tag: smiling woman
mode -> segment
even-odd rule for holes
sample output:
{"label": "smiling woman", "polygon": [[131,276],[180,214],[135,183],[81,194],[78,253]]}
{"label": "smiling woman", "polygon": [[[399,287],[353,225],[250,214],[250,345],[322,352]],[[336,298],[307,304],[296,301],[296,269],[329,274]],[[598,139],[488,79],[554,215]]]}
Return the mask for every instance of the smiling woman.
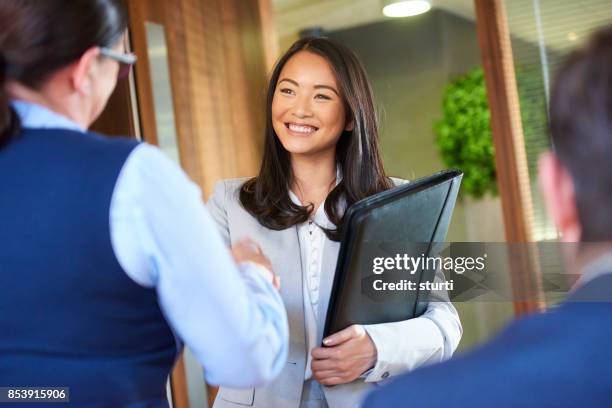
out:
{"label": "smiling woman", "polygon": [[387,189],[404,181],[391,179],[385,175],[378,148],[378,129],[371,90],[365,71],[353,52],[343,46],[325,38],[310,38],[297,41],[277,63],[270,80],[267,97],[267,124],[264,154],[259,174],[255,178],[220,181],[215,188],[208,205],[228,245],[246,236],[254,239],[269,258],[275,272],[280,276],[281,294],[289,316],[290,343],[288,361],[279,377],[266,387],[239,390],[221,387],[215,401],[215,408],[238,406],[312,408],[357,406],[372,384],[420,365],[449,358],[461,338],[461,325],[454,307],[448,301],[432,302],[423,317],[395,323],[375,325],[353,325],[324,339],[322,335],[343,230],[345,209],[356,201]]}
{"label": "smiling woman", "polygon": [[274,129],[283,146],[291,154],[293,162],[304,156],[306,160],[312,160],[316,157],[331,156],[332,162],[336,144],[343,132],[352,130],[352,120],[347,117],[343,100],[340,95],[334,73],[325,59],[319,55],[306,51],[300,51],[289,60],[282,70],[276,88],[272,106],[272,120]]}
{"label": "smiling woman", "polygon": [[[359,200],[392,187],[392,182],[385,174],[379,152],[377,123],[371,90],[364,68],[351,50],[328,39],[308,38],[297,41],[277,63],[268,88],[265,150],[260,174],[243,185],[240,192],[240,202],[263,226],[275,230],[281,230],[307,221],[323,201],[326,214],[334,228],[324,228],[325,232],[330,239],[338,242],[342,233],[342,215],[344,208]],[[297,204],[290,198],[289,191],[293,191],[299,196],[301,203]],[[336,179],[336,172],[343,176]]]}

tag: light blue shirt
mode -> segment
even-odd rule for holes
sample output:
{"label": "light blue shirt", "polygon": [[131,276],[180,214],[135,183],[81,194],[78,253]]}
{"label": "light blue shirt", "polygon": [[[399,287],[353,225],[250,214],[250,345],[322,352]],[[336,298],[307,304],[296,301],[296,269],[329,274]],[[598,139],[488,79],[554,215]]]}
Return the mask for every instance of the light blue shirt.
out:
{"label": "light blue shirt", "polygon": [[[250,387],[263,384],[276,376],[285,363],[288,350],[288,325],[285,309],[278,291],[262,275],[255,264],[245,263],[236,268],[228,250],[218,235],[216,227],[201,199],[201,191],[179,167],[154,146],[142,143],[131,152],[120,173],[112,197],[109,219],[113,250],[120,264],[128,276],[139,285],[156,289],[162,311],[177,337],[186,343],[205,367],[208,383],[233,387]],[[86,132],[78,124],[41,106],[20,101],[12,101],[24,128],[60,128]]]}

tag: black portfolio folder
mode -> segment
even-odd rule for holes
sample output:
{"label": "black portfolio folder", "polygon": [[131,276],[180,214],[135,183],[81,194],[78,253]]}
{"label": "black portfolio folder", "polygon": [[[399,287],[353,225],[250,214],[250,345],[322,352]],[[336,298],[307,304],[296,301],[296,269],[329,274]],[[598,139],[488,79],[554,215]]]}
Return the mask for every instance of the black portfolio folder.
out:
{"label": "black portfolio folder", "polygon": [[412,273],[406,271],[391,270],[376,274],[373,271],[374,258],[394,258],[405,254],[414,257],[434,256],[440,248],[436,245],[444,242],[459,189],[462,173],[456,170],[447,170],[383,192],[357,202],[347,210],[345,233],[341,244],[324,331],[324,338],[353,324],[374,324],[405,320],[421,315],[427,308],[429,293],[425,290],[374,291],[376,280],[383,278],[399,281],[412,280],[417,288],[420,282],[434,281],[435,270],[421,269]]}

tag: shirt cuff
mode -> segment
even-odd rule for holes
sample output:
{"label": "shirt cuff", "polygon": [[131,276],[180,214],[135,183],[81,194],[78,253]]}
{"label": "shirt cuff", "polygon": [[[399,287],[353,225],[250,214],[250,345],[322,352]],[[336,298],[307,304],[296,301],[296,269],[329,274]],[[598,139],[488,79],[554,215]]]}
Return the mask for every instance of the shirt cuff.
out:
{"label": "shirt cuff", "polygon": [[361,379],[363,379],[367,381],[368,376],[373,372],[374,368],[371,368],[367,370],[358,377]]}
{"label": "shirt cuff", "polygon": [[443,351],[444,343],[439,329],[433,321],[424,316],[404,321],[363,326],[375,345],[377,352],[377,360],[375,365],[370,371],[366,371],[365,382],[378,382],[388,378],[414,369],[431,361],[439,361],[438,354]]}
{"label": "shirt cuff", "polygon": [[269,270],[262,265],[252,261],[244,261],[237,264],[242,277],[246,280],[249,287],[257,292],[261,292],[261,286],[264,285],[264,291],[267,292],[271,289],[275,292],[279,292],[270,281],[265,276],[266,273],[269,273]]}
{"label": "shirt cuff", "polygon": [[362,374],[360,378],[363,378],[365,382],[377,382],[389,377],[390,373],[386,370],[389,365],[389,356],[385,355],[384,347],[382,347],[383,342],[382,335],[376,327],[377,325],[363,325],[364,328],[374,344],[377,354],[377,359],[374,366]]}

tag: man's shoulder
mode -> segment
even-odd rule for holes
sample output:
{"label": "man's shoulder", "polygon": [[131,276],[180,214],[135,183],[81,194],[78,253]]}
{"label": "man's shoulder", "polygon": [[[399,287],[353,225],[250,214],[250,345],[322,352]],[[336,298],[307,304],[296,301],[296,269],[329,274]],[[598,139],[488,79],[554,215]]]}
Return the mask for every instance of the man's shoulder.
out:
{"label": "man's shoulder", "polygon": [[[454,406],[488,406],[493,401],[506,401],[502,406],[549,406],[543,402],[558,401],[557,396],[565,395],[568,400],[591,390],[595,378],[606,381],[612,380],[612,371],[606,367],[612,355],[605,343],[612,328],[603,328],[600,309],[606,306],[591,304],[565,304],[546,313],[540,313],[515,321],[494,338],[471,351],[459,355],[447,362],[423,368],[402,376],[370,397],[364,407],[390,406],[408,397],[417,405],[426,405],[431,407]],[[558,385],[567,379],[571,372],[579,376],[561,390]]]}

